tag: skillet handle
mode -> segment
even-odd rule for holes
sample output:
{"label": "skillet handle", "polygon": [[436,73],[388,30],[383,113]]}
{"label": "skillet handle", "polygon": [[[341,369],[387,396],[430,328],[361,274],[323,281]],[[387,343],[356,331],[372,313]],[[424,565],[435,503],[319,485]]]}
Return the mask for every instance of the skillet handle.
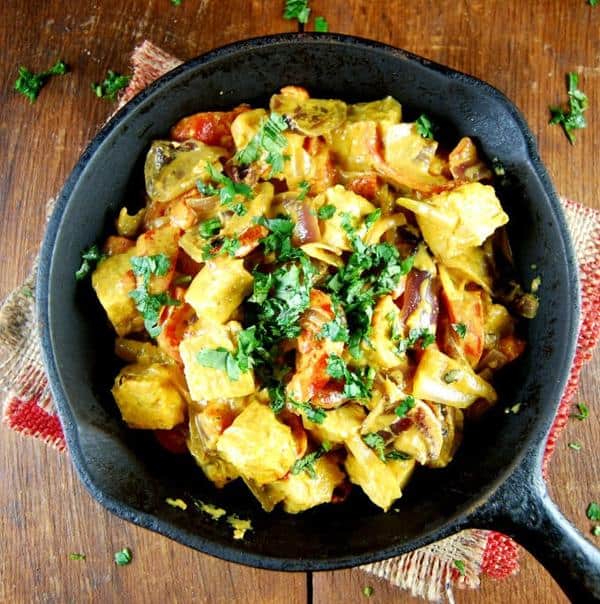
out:
{"label": "skillet handle", "polygon": [[573,603],[600,602],[600,550],[595,547],[565,518],[549,497],[546,486],[538,471],[532,473],[526,470],[526,464],[521,466],[493,496],[480,514],[476,512],[472,522],[482,528],[498,530],[513,537],[543,564]]}

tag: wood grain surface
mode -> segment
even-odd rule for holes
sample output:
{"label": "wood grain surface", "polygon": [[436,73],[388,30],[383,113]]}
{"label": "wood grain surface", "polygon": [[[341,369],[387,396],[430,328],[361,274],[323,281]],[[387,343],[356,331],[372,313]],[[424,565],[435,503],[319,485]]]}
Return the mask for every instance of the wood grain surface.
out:
{"label": "wood grain surface", "polygon": [[[296,24],[282,19],[283,0],[183,0],[179,7],[166,0],[109,0],[93,2],[4,0],[0,4],[0,147],[3,159],[0,186],[0,301],[21,282],[29,271],[43,235],[47,199],[57,193],[82,150],[114,106],[92,95],[89,83],[102,80],[108,68],[126,73],[128,57],[135,45],[147,38],[181,58],[190,58],[215,47],[249,36],[296,30]],[[372,585],[374,603],[419,601],[357,569],[317,574],[284,574],[251,569],[213,559],[111,516],[84,491],[67,456],[4,429],[0,431],[0,534],[4,551],[0,559],[0,602],[175,602],[238,603],[364,602],[363,586]],[[312,0],[313,15],[325,15],[333,31],[359,35],[389,43],[482,78],[506,93],[521,109],[539,141],[540,153],[560,193],[600,209],[597,157],[600,146],[600,7],[592,8],[583,0],[461,0],[455,3],[430,0]],[[600,361],[599,354],[584,370],[579,396],[592,410],[587,422],[571,421],[550,466],[551,493],[567,517],[589,536],[590,524],[584,513],[589,500],[600,500],[598,469],[600,465]],[[533,603],[567,601],[551,578],[527,553],[522,553],[520,574],[500,582],[484,578],[480,590],[459,592],[456,602]],[[590,96],[589,127],[578,134],[577,145],[571,147],[558,127],[548,125],[548,105],[566,100],[564,77],[567,70],[581,73],[581,88]],[[33,106],[11,90],[20,64],[42,71],[60,57],[72,67],[70,75],[50,81]],[[126,545],[133,550],[133,564],[118,568],[112,561],[113,553]],[[69,560],[69,552],[86,553],[86,561]],[[582,451],[568,449],[568,441],[581,441]]]}

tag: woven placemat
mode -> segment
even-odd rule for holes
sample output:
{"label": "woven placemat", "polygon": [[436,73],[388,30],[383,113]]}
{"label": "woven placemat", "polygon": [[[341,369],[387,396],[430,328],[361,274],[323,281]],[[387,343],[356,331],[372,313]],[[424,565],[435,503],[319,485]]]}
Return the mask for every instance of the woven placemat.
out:
{"label": "woven placemat", "polygon": [[[66,446],[59,419],[55,411],[41,359],[40,345],[35,316],[35,266],[25,283],[9,295],[0,309],[0,395],[4,403],[2,417],[5,425],[23,435],[36,437],[62,451]],[[417,596],[434,601],[446,598],[453,603],[453,587],[478,587],[482,573],[500,580],[518,571],[518,546],[509,538],[494,531],[468,530],[441,541],[402,556],[361,567],[364,571],[385,579]],[[600,212],[563,198],[563,205],[576,252],[580,274],[582,299],[582,315],[576,355],[570,375],[546,448],[544,463],[544,471],[561,432],[568,420],[573,398],[577,389],[581,368],[590,358],[600,335]],[[157,78],[180,64],[179,60],[147,41],[134,50],[131,58],[133,77],[120,99],[119,108]],[[464,562],[464,574],[460,574],[454,563],[457,559]],[[53,208],[54,200],[49,200],[48,209]]]}

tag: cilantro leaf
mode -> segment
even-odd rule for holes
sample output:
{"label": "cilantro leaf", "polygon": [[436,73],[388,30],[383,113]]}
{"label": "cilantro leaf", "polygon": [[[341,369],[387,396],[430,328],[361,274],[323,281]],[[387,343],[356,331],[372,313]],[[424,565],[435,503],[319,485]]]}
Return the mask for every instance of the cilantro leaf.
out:
{"label": "cilantro leaf", "polygon": [[256,219],[256,223],[266,227],[271,233],[260,240],[266,253],[274,253],[280,262],[284,262],[296,259],[304,256],[304,252],[293,245],[292,239],[294,228],[294,221],[289,217],[280,217],[268,219],[263,216]]}
{"label": "cilantro leaf", "polygon": [[114,556],[115,563],[120,566],[126,565],[130,563],[132,559],[132,551],[128,548],[123,548],[123,549],[115,553]]}
{"label": "cilantro leaf", "polygon": [[378,208],[376,210],[366,216],[364,220],[364,223],[368,231],[377,221],[381,216],[381,210],[382,209]]}
{"label": "cilantro leaf", "polygon": [[205,196],[211,196],[218,195],[219,190],[210,183],[206,183],[199,179],[196,183],[196,187],[201,194]]}
{"label": "cilantro leaf", "polygon": [[425,114],[421,114],[415,123],[415,127],[418,134],[423,138],[429,139],[433,139],[433,125],[429,118]]}
{"label": "cilantro leaf", "polygon": [[281,412],[284,408],[286,403],[286,398],[284,389],[283,385],[279,384],[275,387],[273,387],[268,390],[271,401],[270,406],[274,413],[277,414]]}
{"label": "cilantro leaf", "polygon": [[338,316],[336,316],[333,320],[323,325],[317,337],[321,339],[327,338],[334,342],[348,342],[350,336],[347,327],[343,325]]}
{"label": "cilantro leaf", "polygon": [[69,559],[72,560],[86,560],[86,555],[82,553],[70,553],[69,555]]}
{"label": "cilantro leaf", "polygon": [[466,337],[467,330],[467,326],[463,323],[453,323],[452,326],[453,329],[462,340]]}
{"label": "cilantro leaf", "polygon": [[273,276],[270,272],[266,274],[259,271],[254,271],[253,274],[254,279],[253,286],[253,294],[248,300],[249,302],[253,302],[257,304],[262,304],[267,298],[273,284]]}
{"label": "cilantro leaf", "polygon": [[[221,205],[228,206],[238,215],[244,215],[248,211],[244,204],[235,203],[236,196],[240,195],[247,199],[251,199],[253,195],[252,189],[246,184],[233,181],[232,179],[219,172],[208,162],[206,168],[208,174],[212,181],[222,185],[218,192]],[[217,191],[214,187],[206,188],[203,184],[202,188],[198,181],[197,186],[201,193],[205,194],[204,191],[209,191],[215,195]]]}
{"label": "cilantro leaf", "polygon": [[592,7],[593,7],[597,6],[600,2],[600,0],[588,0],[588,4]]}
{"label": "cilantro leaf", "polygon": [[414,328],[410,330],[407,338],[401,338],[398,343],[397,352],[401,354],[405,352],[410,348],[414,348],[419,340],[421,341],[421,347],[425,348],[435,342],[435,335],[427,328]]}
{"label": "cilantro leaf", "polygon": [[170,297],[167,293],[152,294],[148,291],[151,275],[164,276],[170,271],[171,262],[167,255],[161,253],[156,255],[131,257],[130,262],[134,275],[142,278],[142,282],[129,295],[133,300],[137,309],[144,318],[144,326],[151,337],[157,337],[162,330],[158,324],[161,308],[166,305],[178,306],[180,302]]}
{"label": "cilantro leaf", "polygon": [[283,154],[283,151],[287,145],[287,140],[282,133],[288,129],[288,125],[284,117],[274,112],[272,112],[268,118],[262,122],[258,132],[251,140],[248,145],[236,153],[235,160],[242,165],[247,165],[259,160],[264,154],[266,162],[271,166],[271,176],[280,173],[283,169],[284,162],[286,158]]}
{"label": "cilantro leaf", "polygon": [[115,100],[118,92],[129,84],[131,76],[123,75],[108,69],[106,77],[102,83],[92,83],[91,87],[95,95],[100,98],[106,98],[110,100]]}
{"label": "cilantro leaf", "polygon": [[405,416],[409,411],[415,407],[416,403],[415,398],[409,394],[395,409],[394,412],[397,416],[401,418]]}
{"label": "cilantro leaf", "polygon": [[19,66],[18,75],[14,85],[14,90],[29,99],[30,103],[35,102],[42,88],[51,76],[62,75],[68,72],[68,66],[60,59],[47,71],[36,74],[30,71],[25,66]]}
{"label": "cilantro leaf", "polygon": [[588,107],[588,101],[587,97],[582,91],[578,89],[579,79],[578,75],[574,72],[567,73],[568,95],[568,108],[565,112],[561,107],[555,106],[549,107],[551,114],[550,124],[558,124],[562,126],[571,144],[575,143],[576,138],[572,131],[585,128],[587,125],[584,114]]}
{"label": "cilantro leaf", "polygon": [[101,251],[96,244],[95,244],[82,252],[81,255],[82,262],[79,268],[75,273],[75,277],[77,281],[83,280],[92,270],[95,265],[108,256]]}
{"label": "cilantro leaf", "polygon": [[304,413],[307,419],[312,422],[318,424],[322,424],[327,416],[326,412],[322,409],[314,406],[307,402],[298,402],[291,398],[288,398],[287,402],[291,404],[291,406]]}
{"label": "cilantro leaf", "polygon": [[297,475],[304,471],[314,480],[316,477],[315,462],[321,457],[331,450],[331,444],[325,440],[317,450],[304,456],[303,458],[296,460],[292,466],[291,471],[292,475]]}
{"label": "cilantro leaf", "polygon": [[325,204],[318,210],[317,215],[320,220],[327,220],[333,217],[336,212],[336,207],[331,204]]}
{"label": "cilantro leaf", "polygon": [[459,572],[461,576],[465,576],[465,565],[463,561],[461,560],[454,560],[454,565]]}
{"label": "cilantro leaf", "polygon": [[199,233],[203,238],[208,239],[216,235],[220,231],[222,227],[222,223],[218,217],[215,217],[202,222],[199,226]]}
{"label": "cilantro leaf", "polygon": [[283,17],[288,20],[297,19],[299,23],[306,24],[309,18],[311,10],[308,6],[310,0],[286,0]]}
{"label": "cilantro leaf", "polygon": [[315,19],[314,24],[314,28],[315,32],[322,33],[327,33],[329,30],[329,25],[326,19],[322,16],[316,16]]}
{"label": "cilantro leaf", "polygon": [[310,189],[310,184],[308,181],[304,180],[298,184],[299,189],[298,200],[302,201],[303,200],[304,200]]}
{"label": "cilantro leaf", "polygon": [[588,418],[589,416],[589,410],[586,404],[582,402],[577,403],[578,412],[577,414],[572,414],[569,416],[580,421],[582,421]]}
{"label": "cilantro leaf", "polygon": [[346,398],[353,399],[369,399],[375,372],[371,367],[365,367],[361,373],[350,370],[342,358],[335,354],[331,354],[328,359],[326,371],[333,379],[344,380],[343,394]]}
{"label": "cilantro leaf", "polygon": [[586,512],[587,518],[591,520],[596,522],[600,521],[600,505],[595,502],[591,502],[588,506]]}
{"label": "cilantro leaf", "polygon": [[238,238],[234,236],[229,238],[224,238],[220,251],[221,254],[228,254],[232,257],[234,257],[238,249],[240,248],[241,244]]}
{"label": "cilantro leaf", "polygon": [[362,438],[366,445],[370,447],[377,455],[380,460],[385,463],[390,460],[406,460],[411,459],[411,456],[404,452],[393,449],[387,452],[385,442],[382,436],[376,433],[368,433],[362,436]]}

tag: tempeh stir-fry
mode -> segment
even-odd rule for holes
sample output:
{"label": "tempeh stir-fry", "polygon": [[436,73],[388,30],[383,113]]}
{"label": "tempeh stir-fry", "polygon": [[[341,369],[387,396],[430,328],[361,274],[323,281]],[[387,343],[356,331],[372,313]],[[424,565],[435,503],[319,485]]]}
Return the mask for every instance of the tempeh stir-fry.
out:
{"label": "tempeh stir-fry", "polygon": [[471,139],[463,137],[453,149],[444,149],[434,140],[428,119],[402,122],[402,106],[393,98],[357,104],[311,98],[304,88],[290,86],[271,97],[269,110],[242,105],[232,110],[200,113],[182,119],[171,130],[169,139],[153,141],[145,162],[146,205],[135,214],[123,207],[103,248],[86,251],[80,277],[98,260],[91,283],[116,333],[115,353],[126,363],[116,377],[112,392],[124,420],[132,428],[154,430],[160,443],[173,452],[190,452],[208,479],[218,487],[241,478],[267,512],[280,503],[286,512],[297,513],[324,503],[344,501],[354,483],[384,511],[400,496],[416,466],[446,467],[461,442],[464,421],[497,403],[492,374],[524,353],[525,342],[517,333],[517,315],[533,317],[538,301],[509,279],[510,250],[503,226],[509,221],[492,186],[492,174]]}

